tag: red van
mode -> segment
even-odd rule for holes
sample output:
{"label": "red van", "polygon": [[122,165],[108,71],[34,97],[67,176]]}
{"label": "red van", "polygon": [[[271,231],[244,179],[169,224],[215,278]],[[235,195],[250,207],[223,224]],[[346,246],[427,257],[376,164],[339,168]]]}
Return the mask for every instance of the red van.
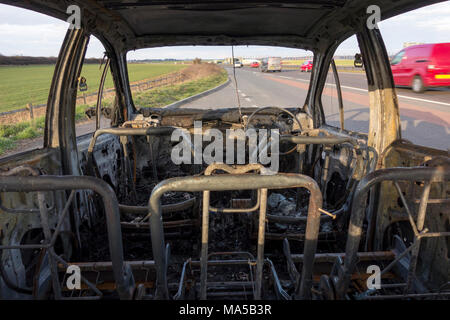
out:
{"label": "red van", "polygon": [[440,43],[436,44],[427,44],[410,46],[397,53],[391,61],[391,68],[396,86],[406,86],[411,87],[414,92],[421,93],[430,87],[450,87],[450,43]]}

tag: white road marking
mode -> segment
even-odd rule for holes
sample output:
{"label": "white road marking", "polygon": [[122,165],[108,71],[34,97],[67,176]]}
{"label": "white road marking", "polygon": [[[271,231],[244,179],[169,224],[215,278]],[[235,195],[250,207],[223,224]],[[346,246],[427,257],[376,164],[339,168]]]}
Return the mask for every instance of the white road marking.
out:
{"label": "white road marking", "polygon": [[400,122],[402,130],[406,130],[408,125],[408,121],[406,120],[401,120]]}
{"label": "white road marking", "polygon": [[436,104],[447,106],[450,106],[450,103],[447,103],[441,102],[425,99],[418,98],[412,97],[401,95],[396,95],[400,98],[404,98],[418,101],[431,103]]}
{"label": "white road marking", "polygon": [[254,104],[255,105],[251,105],[253,106],[251,107],[258,108],[258,106]]}
{"label": "white road marking", "polygon": [[[450,103],[446,103],[432,100],[413,97],[402,95],[397,95],[398,98],[408,99],[418,101],[435,104],[446,106],[450,106]],[[342,86],[341,84],[341,88],[343,88],[367,93],[369,91],[365,89],[364,89],[347,86]],[[308,80],[296,78],[292,78],[295,80],[301,81],[309,83],[310,81]],[[335,87],[337,85],[333,84],[326,84],[327,86],[331,86]]]}
{"label": "white road marking", "polygon": [[414,120],[413,121],[414,127],[416,127],[422,122],[424,121],[420,119],[416,119]]}
{"label": "white road marking", "polygon": [[245,100],[249,102],[251,102],[251,99],[247,97],[245,97]]}

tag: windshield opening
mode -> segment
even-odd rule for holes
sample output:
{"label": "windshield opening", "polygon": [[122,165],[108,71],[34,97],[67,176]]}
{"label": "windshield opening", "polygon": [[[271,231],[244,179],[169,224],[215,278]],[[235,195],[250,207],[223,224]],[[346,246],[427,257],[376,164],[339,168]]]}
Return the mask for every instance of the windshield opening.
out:
{"label": "windshield opening", "polygon": [[309,86],[310,76],[309,72],[302,72],[302,66],[304,62],[313,60],[313,52],[297,49],[278,47],[256,46],[179,46],[142,49],[131,52],[127,55],[129,79],[134,103],[137,109],[152,107],[173,107],[203,109],[236,108],[276,106],[284,108],[300,107],[304,104]]}

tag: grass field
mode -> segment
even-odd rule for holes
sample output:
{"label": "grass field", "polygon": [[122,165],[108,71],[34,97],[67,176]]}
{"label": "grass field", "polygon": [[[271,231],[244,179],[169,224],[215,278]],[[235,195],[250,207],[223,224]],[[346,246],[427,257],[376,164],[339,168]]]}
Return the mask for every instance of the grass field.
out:
{"label": "grass field", "polygon": [[[147,106],[160,107],[202,92],[215,87],[220,84],[226,81],[228,77],[226,71],[222,70],[219,74],[215,74],[207,77],[175,85],[171,85],[134,94],[134,100],[137,107]],[[45,126],[45,117],[41,116],[33,121],[29,121],[5,125],[0,125],[0,155],[6,151],[14,148],[18,140],[30,139],[42,136]],[[86,120],[85,110],[92,105],[77,105],[75,121]],[[103,106],[112,104],[112,99],[105,98],[103,102]]]}
{"label": "grass field", "polygon": [[[36,105],[46,103],[50,87],[55,66],[53,65],[36,65],[34,66],[0,66],[0,112],[3,112],[23,108],[29,103]],[[188,66],[179,64],[128,64],[130,82],[153,78],[182,69]],[[87,79],[88,89],[87,93],[96,92],[98,88],[102,71],[97,64],[85,64],[81,75]],[[113,87],[112,76],[108,73],[105,89]]]}
{"label": "grass field", "polygon": [[147,106],[158,107],[162,107],[213,88],[225,82],[228,78],[226,70],[222,70],[220,74],[211,75],[211,76],[197,80],[191,81],[168,87],[158,88],[134,95],[134,102],[137,107]]}
{"label": "grass field", "polygon": [[[0,155],[6,151],[14,148],[17,141],[26,139],[30,139],[38,137],[43,135],[45,127],[45,115],[37,118],[33,121],[26,121],[8,125],[0,125]],[[76,107],[76,112],[75,117],[76,121],[84,120],[86,119],[85,110],[91,106],[85,105],[80,105]],[[105,101],[104,105],[109,102]]]}

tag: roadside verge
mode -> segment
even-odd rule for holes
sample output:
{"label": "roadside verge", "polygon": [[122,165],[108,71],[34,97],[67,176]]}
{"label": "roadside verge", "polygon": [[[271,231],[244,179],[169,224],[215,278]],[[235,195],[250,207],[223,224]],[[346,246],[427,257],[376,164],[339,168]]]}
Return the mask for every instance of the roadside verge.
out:
{"label": "roadside verge", "polygon": [[172,103],[163,107],[168,109],[177,108],[185,104],[196,100],[209,95],[222,89],[229,85],[231,81],[228,77],[227,81],[213,88],[200,93],[194,95],[183,99],[179,101]]}

